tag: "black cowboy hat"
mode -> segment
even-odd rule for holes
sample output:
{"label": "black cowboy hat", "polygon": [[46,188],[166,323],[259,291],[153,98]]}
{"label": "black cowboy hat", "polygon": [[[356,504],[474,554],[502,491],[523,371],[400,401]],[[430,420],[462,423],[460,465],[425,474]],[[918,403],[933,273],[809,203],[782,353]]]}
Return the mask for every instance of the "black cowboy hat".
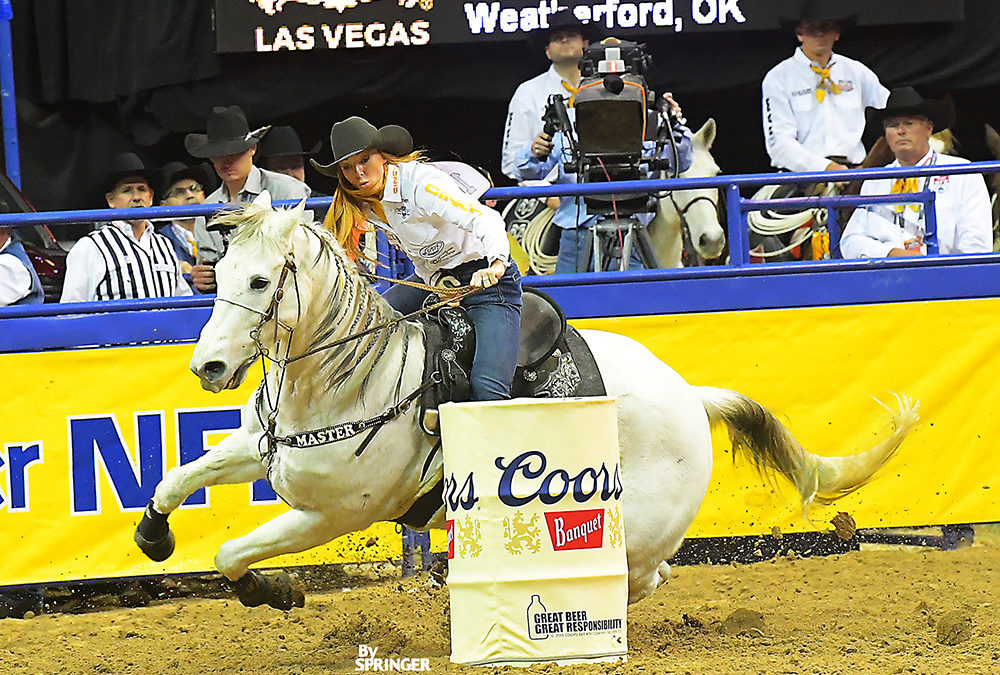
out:
{"label": "black cowboy hat", "polygon": [[330,140],[334,158],[333,163],[323,165],[310,158],[311,165],[322,174],[333,177],[338,177],[337,166],[339,162],[365,150],[371,148],[398,156],[404,156],[413,151],[413,138],[406,129],[398,125],[388,125],[377,129],[361,117],[353,116],[331,126]]}
{"label": "black cowboy hat", "polygon": [[857,14],[851,11],[851,3],[846,3],[842,0],[802,0],[797,6],[793,3],[789,11],[778,21],[783,29],[792,29],[796,28],[805,21],[837,21],[844,28],[852,26],[857,20]]}
{"label": "black cowboy hat", "polygon": [[933,124],[933,131],[938,132],[951,126],[954,121],[954,109],[943,100],[925,99],[912,87],[902,87],[891,90],[885,107],[880,109],[871,107],[866,108],[867,124],[875,127],[879,135],[884,134],[883,122],[887,117],[903,115],[913,115],[926,118]]}
{"label": "black cowboy hat", "polygon": [[189,179],[194,181],[201,185],[207,195],[211,191],[212,183],[212,174],[204,164],[188,165],[178,160],[167,164],[161,169],[162,179],[161,188],[158,192],[161,199],[166,196],[172,186],[182,180]]}
{"label": "black cowboy hat", "polygon": [[214,107],[207,120],[207,134],[190,133],[185,138],[184,144],[188,152],[195,157],[204,158],[218,157],[242,153],[258,143],[271,126],[264,126],[251,132],[244,113],[238,105],[224,107]]}
{"label": "black cowboy hat", "polygon": [[322,145],[321,140],[308,152],[304,151],[298,133],[290,126],[284,125],[282,126],[273,126],[264,137],[258,148],[258,155],[261,160],[271,157],[293,156],[306,157],[317,155]]}
{"label": "black cowboy hat", "polygon": [[585,24],[576,17],[571,9],[565,9],[549,15],[547,20],[548,28],[537,28],[530,31],[527,36],[529,47],[533,53],[543,52],[550,42],[550,38],[553,33],[560,30],[572,29],[577,30],[584,39],[593,43],[600,35],[600,28],[592,21]]}
{"label": "black cowboy hat", "polygon": [[155,168],[147,168],[140,157],[131,151],[115,155],[111,164],[111,168],[102,182],[102,186],[105,192],[111,192],[124,178],[136,177],[144,179],[151,189],[155,189],[160,180],[160,171]]}

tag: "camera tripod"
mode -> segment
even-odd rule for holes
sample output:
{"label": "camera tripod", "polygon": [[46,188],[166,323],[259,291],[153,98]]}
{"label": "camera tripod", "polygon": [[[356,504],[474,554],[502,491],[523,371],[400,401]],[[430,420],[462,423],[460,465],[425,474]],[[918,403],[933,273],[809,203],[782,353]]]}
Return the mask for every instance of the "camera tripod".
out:
{"label": "camera tripod", "polygon": [[589,228],[585,237],[578,265],[577,272],[596,271],[624,271],[629,269],[633,251],[635,252],[644,269],[654,269],[659,267],[658,259],[652,247],[646,227],[635,215],[617,219],[610,217],[600,220]]}

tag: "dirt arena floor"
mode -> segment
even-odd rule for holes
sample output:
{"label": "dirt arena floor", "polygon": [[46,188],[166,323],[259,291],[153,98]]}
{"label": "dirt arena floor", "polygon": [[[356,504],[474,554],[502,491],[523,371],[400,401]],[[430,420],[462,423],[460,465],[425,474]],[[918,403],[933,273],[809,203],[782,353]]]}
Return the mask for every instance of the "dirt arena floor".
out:
{"label": "dirt arena floor", "polygon": [[708,673],[937,674],[1000,673],[1000,537],[978,535],[975,546],[955,551],[878,548],[821,558],[782,557],[752,565],[674,567],[675,577],[653,596],[631,607],[628,616],[629,661],[624,664],[581,665],[563,668],[548,664],[521,669],[459,667],[449,663],[448,589],[431,587],[427,574],[404,580],[390,579],[307,595],[306,607],[285,613],[265,608],[246,609],[233,599],[172,599],[134,609],[116,608],[77,614],[58,613],[0,620],[0,673],[94,673],[353,673],[359,643],[380,647],[379,656],[429,657],[432,673]]}

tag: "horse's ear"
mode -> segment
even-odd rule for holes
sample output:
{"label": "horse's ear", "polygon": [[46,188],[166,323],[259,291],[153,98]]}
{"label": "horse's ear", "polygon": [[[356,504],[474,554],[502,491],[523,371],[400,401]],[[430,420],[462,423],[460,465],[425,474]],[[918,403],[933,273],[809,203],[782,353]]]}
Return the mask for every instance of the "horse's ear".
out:
{"label": "horse's ear", "polygon": [[306,200],[304,197],[297,205],[290,210],[290,214],[293,219],[293,222],[296,223],[302,222],[304,215],[306,204]]}
{"label": "horse's ear", "polygon": [[265,189],[258,196],[253,199],[252,204],[264,208],[271,208],[272,206],[270,193]]}
{"label": "horse's ear", "polygon": [[714,118],[709,118],[695,134],[693,139],[697,142],[699,140],[706,150],[710,150],[715,140],[717,127]]}

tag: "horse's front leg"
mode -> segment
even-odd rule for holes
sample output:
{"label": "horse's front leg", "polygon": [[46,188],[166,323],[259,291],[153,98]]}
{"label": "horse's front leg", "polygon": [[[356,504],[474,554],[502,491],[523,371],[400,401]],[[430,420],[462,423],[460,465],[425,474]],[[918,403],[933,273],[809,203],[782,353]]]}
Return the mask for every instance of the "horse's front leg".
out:
{"label": "horse's front leg", "polygon": [[253,607],[266,603],[275,608],[285,610],[304,605],[304,596],[287,574],[267,575],[248,569],[251,564],[283,554],[300,552],[325,543],[346,532],[335,527],[327,516],[317,512],[292,509],[257,528],[245,536],[225,542],[221,547],[215,559],[217,570],[233,583],[242,604]]}
{"label": "horse's front leg", "polygon": [[255,445],[250,443],[250,435],[244,428],[240,428],[225,438],[216,446],[196,460],[170,470],[158,485],[142,519],[136,529],[134,540],[141,550],[154,561],[160,562],[169,557],[174,549],[174,538],[167,522],[167,515],[180,506],[185,499],[198,489],[217,484],[247,483],[263,477],[266,472],[261,462]]}

